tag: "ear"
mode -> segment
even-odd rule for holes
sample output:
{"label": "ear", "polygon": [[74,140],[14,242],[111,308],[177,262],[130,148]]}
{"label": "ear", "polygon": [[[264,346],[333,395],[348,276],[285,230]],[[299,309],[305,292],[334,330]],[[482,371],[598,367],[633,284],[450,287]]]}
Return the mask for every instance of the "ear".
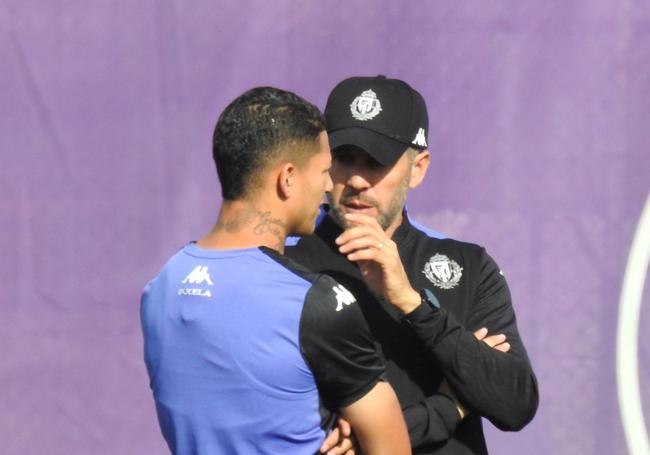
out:
{"label": "ear", "polygon": [[426,175],[426,173],[430,163],[430,154],[428,150],[423,150],[416,155],[413,161],[411,168],[411,177],[409,183],[409,188],[415,188],[420,185]]}
{"label": "ear", "polygon": [[277,188],[279,199],[285,200],[291,197],[297,190],[297,167],[292,163],[283,163],[281,166],[277,175]]}

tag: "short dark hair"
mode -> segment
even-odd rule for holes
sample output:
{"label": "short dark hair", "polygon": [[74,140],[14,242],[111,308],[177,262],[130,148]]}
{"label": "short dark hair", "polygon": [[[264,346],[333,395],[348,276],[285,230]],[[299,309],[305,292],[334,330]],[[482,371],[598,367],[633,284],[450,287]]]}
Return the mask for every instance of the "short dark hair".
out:
{"label": "short dark hair", "polygon": [[[311,155],[316,152],[317,147],[306,147],[309,143],[314,144],[321,132],[325,130],[325,118],[317,107],[291,92],[271,87],[258,87],[249,90],[230,103],[219,117],[213,135],[213,154],[221,186],[222,197],[226,200],[234,200],[245,196],[254,189],[261,171],[278,159],[286,149],[298,149],[299,153]],[[298,160],[300,156],[291,157]]]}

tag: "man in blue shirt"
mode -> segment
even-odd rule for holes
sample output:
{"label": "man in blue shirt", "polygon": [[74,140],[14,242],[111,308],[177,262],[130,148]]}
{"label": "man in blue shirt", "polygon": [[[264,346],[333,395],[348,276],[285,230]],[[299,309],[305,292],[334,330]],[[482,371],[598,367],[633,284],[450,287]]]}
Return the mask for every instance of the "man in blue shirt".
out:
{"label": "man in blue shirt", "polygon": [[208,234],[178,251],[145,289],[140,307],[145,344],[145,359],[162,432],[173,454],[312,454],[318,451],[336,410],[353,425],[363,452],[369,454],[410,454],[407,431],[396,396],[384,378],[385,369],[354,295],[330,277],[308,271],[283,256],[285,240],[289,234],[305,235],[313,232],[323,194],[333,186],[328,171],[332,162],[323,117],[317,108],[290,92],[264,87],[250,90],[232,102],[219,117],[213,136],[213,154],[221,184],[223,201],[216,224]]}

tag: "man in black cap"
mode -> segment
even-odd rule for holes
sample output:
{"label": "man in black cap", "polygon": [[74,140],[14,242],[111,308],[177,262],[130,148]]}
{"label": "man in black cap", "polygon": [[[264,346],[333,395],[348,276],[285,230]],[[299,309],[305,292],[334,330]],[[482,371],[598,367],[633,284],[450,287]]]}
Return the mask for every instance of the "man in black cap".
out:
{"label": "man in black cap", "polygon": [[507,283],[497,265],[482,247],[446,238],[411,221],[405,209],[406,192],[423,182],[431,157],[427,150],[428,120],[426,105],[421,95],[403,81],[378,76],[349,78],[338,84],[329,96],[325,112],[333,161],[331,171],[333,186],[316,232],[286,249],[286,254],[314,270],[332,276],[356,296],[386,361],[389,381],[395,389],[404,412],[415,454],[487,454],[481,418],[486,418],[502,430],[519,430],[533,418],[538,404],[537,383],[518,331]]}

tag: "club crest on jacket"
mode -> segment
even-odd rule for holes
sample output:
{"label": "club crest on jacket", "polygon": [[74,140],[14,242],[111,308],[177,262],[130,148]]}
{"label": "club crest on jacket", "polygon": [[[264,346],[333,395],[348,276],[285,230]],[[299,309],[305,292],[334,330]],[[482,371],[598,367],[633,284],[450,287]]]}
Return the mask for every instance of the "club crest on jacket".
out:
{"label": "club crest on jacket", "polygon": [[462,276],[462,269],[456,261],[450,259],[445,255],[437,253],[428,260],[424,267],[423,273],[434,285],[442,289],[451,289],[457,286]]}

